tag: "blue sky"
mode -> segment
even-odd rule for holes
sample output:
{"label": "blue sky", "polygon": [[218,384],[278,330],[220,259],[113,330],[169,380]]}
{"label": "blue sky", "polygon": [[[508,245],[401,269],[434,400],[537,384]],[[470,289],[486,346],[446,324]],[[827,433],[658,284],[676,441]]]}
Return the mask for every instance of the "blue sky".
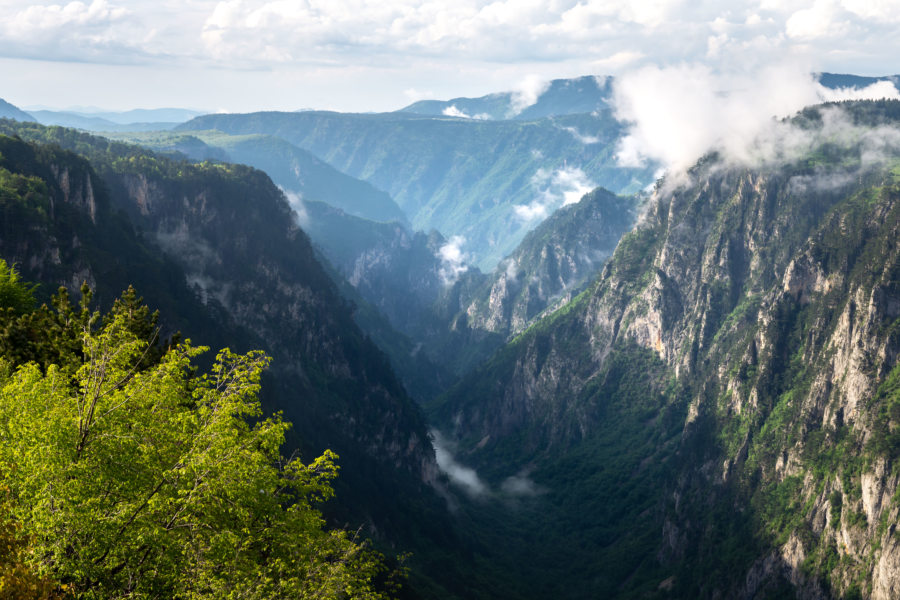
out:
{"label": "blue sky", "polygon": [[726,2],[698,0],[499,0],[396,0],[101,0],[53,3],[0,0],[0,68],[3,84],[0,96],[20,106],[95,106],[111,109],[177,106],[216,111],[318,108],[348,111],[393,110],[419,99],[473,96],[530,85],[539,80],[582,75],[625,75],[650,68],[672,68],[716,74],[761,73],[775,65],[791,64],[795,70],[888,74],[900,73],[900,0],[737,0]]}

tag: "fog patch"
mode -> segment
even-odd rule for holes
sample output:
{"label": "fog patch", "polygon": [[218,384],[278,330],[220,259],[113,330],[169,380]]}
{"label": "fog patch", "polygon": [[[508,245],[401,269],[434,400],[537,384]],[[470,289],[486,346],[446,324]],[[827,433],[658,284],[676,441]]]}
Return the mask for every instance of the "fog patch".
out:
{"label": "fog patch", "polygon": [[536,104],[541,95],[549,88],[550,82],[537,75],[528,75],[519,83],[515,90],[511,91],[510,104],[510,116],[514,116],[519,114],[524,110],[532,105]]}
{"label": "fog patch", "polygon": [[290,206],[294,213],[295,219],[298,225],[305,230],[309,228],[310,223],[310,219],[301,195],[300,193],[281,188],[282,191]]}
{"label": "fog patch", "polygon": [[882,80],[871,84],[863,88],[856,88],[848,87],[832,89],[822,87],[821,94],[824,101],[831,102],[854,100],[889,99],[900,99],[900,92],[892,81]]}
{"label": "fog patch", "polygon": [[501,490],[506,496],[523,497],[536,496],[546,491],[531,480],[528,471],[523,471],[518,474],[507,478],[501,483]]}
{"label": "fog patch", "polygon": [[553,212],[560,207],[576,203],[596,186],[580,168],[565,166],[554,171],[546,169],[539,169],[531,179],[531,185],[537,191],[534,199],[528,204],[514,206],[514,214],[521,221],[526,223],[543,220]]}
{"label": "fog patch", "polygon": [[462,247],[466,241],[465,237],[458,235],[454,235],[444,245],[440,247],[436,255],[441,262],[439,274],[444,285],[451,285],[456,282],[460,275],[468,270],[469,266],[466,263],[470,258],[468,254],[462,251]]}
{"label": "fog patch", "polygon": [[715,150],[726,161],[742,164],[757,164],[771,160],[792,148],[807,147],[811,140],[809,132],[791,131],[792,127],[779,121],[808,106],[828,101],[892,98],[900,98],[900,94],[891,82],[879,82],[863,88],[830,90],[819,83],[803,64],[785,64],[760,68],[754,72],[736,73],[718,73],[703,65],[682,65],[664,68],[649,67],[621,76],[614,85],[613,101],[616,117],[629,124],[628,134],[619,142],[617,161],[624,166],[662,165],[669,175],[681,176],[703,155]]}
{"label": "fog patch", "polygon": [[596,136],[586,135],[582,134],[574,127],[564,127],[563,129],[573,135],[576,140],[585,145],[595,144],[600,142],[600,138]]}
{"label": "fog patch", "polygon": [[508,280],[517,280],[519,273],[519,268],[518,261],[514,258],[507,258],[505,266],[505,274]]}
{"label": "fog patch", "polygon": [[472,498],[484,497],[488,492],[487,486],[483,483],[474,469],[464,466],[457,462],[453,454],[454,448],[452,443],[444,439],[439,431],[432,429],[431,434],[437,465],[440,471],[446,474],[451,484],[455,485]]}
{"label": "fog patch", "polygon": [[[715,151],[717,159],[712,168],[735,166],[755,168],[793,162],[821,148],[841,148],[854,154],[855,159],[844,165],[817,168],[812,175],[796,176],[789,182],[791,193],[819,192],[847,187],[865,173],[897,160],[900,155],[900,130],[892,126],[858,126],[840,105],[816,108],[820,119],[811,126],[806,119],[787,119],[805,107],[831,101],[900,99],[900,93],[891,81],[881,81],[862,88],[827,89],[804,70],[789,66],[772,67],[744,76],[721,76],[702,66],[683,66],[666,69],[649,68],[616,81],[615,94],[616,115],[630,123],[629,133],[620,141],[617,154],[620,164],[631,166],[660,165],[666,176],[662,185],[671,188],[688,182],[688,170],[703,155]],[[666,90],[665,94],[653,94],[654,90]]]}
{"label": "fog patch", "polygon": [[481,113],[473,115],[470,115],[461,110],[454,105],[451,105],[443,110],[442,113],[445,116],[479,120],[490,120],[491,116],[486,113]]}
{"label": "fog patch", "polygon": [[472,499],[484,500],[490,498],[494,500],[516,500],[522,498],[534,497],[544,494],[547,490],[536,484],[530,477],[530,469],[524,469],[518,473],[503,480],[498,490],[490,487],[482,480],[475,469],[460,464],[456,459],[455,455],[457,448],[451,440],[447,440],[438,430],[432,428],[430,432],[438,469],[446,475],[451,485],[459,489]]}

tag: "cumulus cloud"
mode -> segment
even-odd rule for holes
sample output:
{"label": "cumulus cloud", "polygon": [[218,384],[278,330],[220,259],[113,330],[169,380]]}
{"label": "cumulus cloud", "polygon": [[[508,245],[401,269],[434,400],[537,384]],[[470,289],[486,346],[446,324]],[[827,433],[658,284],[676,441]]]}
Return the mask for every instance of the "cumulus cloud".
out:
{"label": "cumulus cloud", "polygon": [[621,77],[615,84],[614,104],[617,117],[629,124],[628,134],[620,142],[617,157],[622,166],[641,166],[657,164],[670,171],[683,172],[705,153],[716,150],[735,160],[748,161],[753,159],[768,145],[764,140],[778,119],[788,116],[807,106],[831,100],[899,97],[896,88],[888,82],[874,84],[860,90],[828,90],[817,82],[804,65],[794,64],[767,66],[751,72],[721,74],[705,65],[692,64],[672,67],[647,67]]}
{"label": "cumulus cloud", "polygon": [[109,3],[105,0],[94,0],[88,4],[80,1],[74,1],[63,4],[31,4],[19,11],[8,13],[0,23],[0,55],[7,56],[67,61],[97,60],[114,63],[126,60],[123,54],[134,55],[143,52],[139,47],[152,39],[154,32],[136,23],[133,12],[121,6]]}
{"label": "cumulus cloud", "polygon": [[534,199],[527,204],[514,206],[514,214],[522,222],[530,222],[542,220],[548,216],[559,207],[575,203],[596,186],[580,168],[565,166],[553,171],[546,169],[539,169],[531,179],[531,184],[536,192]]}
{"label": "cumulus cloud", "polygon": [[491,116],[486,113],[481,113],[473,115],[470,115],[459,109],[454,104],[442,110],[442,114],[446,116],[479,120],[490,120]]}
{"label": "cumulus cloud", "polygon": [[[171,67],[142,77],[131,94],[137,103],[149,97],[161,80],[172,81],[170,94],[193,98],[192,105],[219,106],[226,95],[232,110],[268,107],[293,108],[271,98],[297,98],[298,105],[357,110],[397,108],[401,102],[429,96],[423,89],[439,94],[474,95],[508,87],[530,72],[515,100],[519,111],[539,97],[541,80],[594,73],[618,74],[650,64],[670,65],[707,61],[721,65],[760,65],[782,57],[805,60],[813,71],[893,73],[900,48],[898,0],[736,0],[726,3],[689,3],[682,0],[416,0],[335,2],[328,0],[72,0],[0,0],[5,18],[0,25],[0,56],[67,62],[135,63]],[[12,89],[35,80],[33,73],[20,66],[16,80],[9,82],[12,69],[3,71]],[[122,78],[98,76],[85,87],[100,87],[103,82]],[[72,80],[83,81],[90,68],[81,67]],[[368,94],[347,92],[365,88]]]}
{"label": "cumulus cloud", "polygon": [[469,266],[466,264],[470,257],[467,253],[463,252],[462,247],[466,241],[464,236],[455,235],[450,238],[447,243],[439,248],[437,255],[441,262],[439,275],[445,285],[452,285],[458,279],[460,275],[468,270]]}
{"label": "cumulus cloud", "polygon": [[828,0],[817,0],[811,7],[798,10],[789,17],[785,24],[785,31],[788,37],[808,40],[836,35],[847,25],[838,18],[838,7],[832,2]]}

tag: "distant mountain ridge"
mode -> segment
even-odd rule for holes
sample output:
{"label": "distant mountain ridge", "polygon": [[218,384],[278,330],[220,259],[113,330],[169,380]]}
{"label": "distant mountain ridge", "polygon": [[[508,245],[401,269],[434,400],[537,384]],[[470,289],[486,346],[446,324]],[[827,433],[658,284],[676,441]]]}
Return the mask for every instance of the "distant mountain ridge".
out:
{"label": "distant mountain ridge", "polygon": [[585,76],[577,78],[553,80],[545,84],[537,84],[529,93],[534,94],[533,98],[522,92],[499,92],[476,98],[461,97],[446,101],[424,100],[413,103],[397,112],[439,116],[451,116],[478,119],[501,120],[505,119],[528,120],[557,116],[597,112],[609,107],[609,102],[612,92],[612,78],[600,76]]}
{"label": "distant mountain ridge", "polygon": [[846,88],[864,88],[881,81],[889,81],[900,90],[900,76],[896,75],[872,77],[866,76],[860,76],[849,74],[842,74],[826,73],[816,73],[817,80],[824,86],[831,89]]}
{"label": "distant mountain ridge", "polygon": [[405,214],[387,193],[366,182],[344,174],[307,151],[275,136],[258,134],[230,135],[217,131],[198,131],[190,133],[176,132],[163,132],[111,134],[107,137],[139,144],[160,152],[179,152],[194,160],[218,160],[248,165],[266,172],[275,183],[285,190],[298,213],[302,214],[304,202],[323,202],[352,215],[377,222],[407,222]]}
{"label": "distant mountain ridge", "polygon": [[36,122],[35,117],[4,100],[0,99],[0,118],[12,119],[23,122]]}
{"label": "distant mountain ridge", "polygon": [[54,125],[74,128],[97,132],[115,132],[168,130],[203,113],[199,111],[173,108],[163,108],[161,109],[136,109],[125,111],[104,111],[56,110],[42,109],[30,111],[37,121],[44,125]]}
{"label": "distant mountain ridge", "polygon": [[244,115],[205,115],[175,128],[178,132],[218,130],[233,135],[262,134],[279,137],[321,158],[335,168],[387,192],[403,210],[414,229],[423,231],[438,230],[447,238],[458,235],[465,238],[464,252],[471,256],[471,263],[490,272],[542,218],[564,203],[567,193],[575,198],[599,185],[623,195],[642,189],[653,181],[654,168],[623,168],[617,164],[616,151],[624,126],[617,122],[608,109],[596,114],[569,115],[530,121],[482,121],[399,113],[369,115],[322,112],[284,113],[256,113]]}
{"label": "distant mountain ridge", "polygon": [[423,533],[446,526],[446,509],[430,484],[441,484],[422,414],[404,390],[385,357],[353,321],[352,310],[317,260],[307,236],[300,230],[283,195],[263,172],[240,165],[176,161],[140,148],[69,130],[0,120],[0,173],[22,193],[1,195],[0,252],[9,263],[21,265],[23,277],[43,283],[49,293],[61,283],[76,291],[85,280],[97,290],[95,301],[107,304],[133,281],[150,306],[162,308],[167,332],[177,329],[197,342],[244,351],[258,347],[274,358],[264,378],[262,398],[268,412],[280,411],[293,423],[287,451],[299,448],[308,457],[329,447],[340,455],[341,477],[334,483],[341,501],[327,506],[327,513],[339,522],[365,526],[385,544],[414,545]]}

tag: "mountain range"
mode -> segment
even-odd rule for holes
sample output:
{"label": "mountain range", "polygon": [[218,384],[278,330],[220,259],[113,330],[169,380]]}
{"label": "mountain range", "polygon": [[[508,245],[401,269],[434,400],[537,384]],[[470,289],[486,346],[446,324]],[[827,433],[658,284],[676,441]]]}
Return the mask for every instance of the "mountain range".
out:
{"label": "mountain range", "polygon": [[[295,424],[288,443],[305,455],[335,449],[342,469],[326,514],[332,523],[357,528],[390,557],[412,550],[404,598],[893,598],[900,594],[900,436],[900,245],[900,101],[856,101],[810,107],[772,126],[782,141],[771,154],[709,153],[688,170],[652,182],[653,168],[625,170],[615,164],[615,145],[626,130],[609,105],[611,80],[592,78],[553,81],[543,89],[416,103],[396,113],[368,115],[315,112],[200,116],[170,131],[116,134],[119,142],[70,129],[0,120],[0,256],[39,286],[42,301],[60,284],[75,294],[85,280],[105,307],[130,283],[161,313],[163,328],[214,346],[265,350],[274,360],[261,388],[266,411],[280,411]],[[859,88],[884,79],[821,74],[823,86]]]}

